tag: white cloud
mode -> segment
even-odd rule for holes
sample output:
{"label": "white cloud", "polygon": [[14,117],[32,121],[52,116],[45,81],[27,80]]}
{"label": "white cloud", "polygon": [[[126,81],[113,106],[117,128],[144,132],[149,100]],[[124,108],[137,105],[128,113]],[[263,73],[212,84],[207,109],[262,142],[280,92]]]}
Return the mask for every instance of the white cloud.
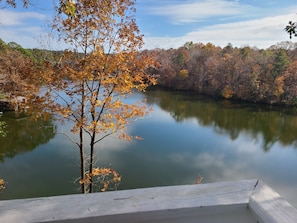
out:
{"label": "white cloud", "polygon": [[168,37],[170,36],[164,37],[158,37],[148,36],[144,36],[144,41],[145,43],[144,48],[149,49],[161,48],[162,49],[177,48],[184,44],[186,41],[186,40],[183,36],[179,37]]}
{"label": "white cloud", "polygon": [[284,28],[287,24],[289,20],[296,20],[296,14],[287,14],[272,17],[268,17],[247,21],[213,25],[200,28],[179,37],[145,37],[145,47],[150,49],[155,48],[176,48],[182,46],[185,42],[189,41],[207,43],[209,42],[222,47],[226,46],[229,42],[235,46],[239,47],[248,45],[252,47],[256,46],[259,48],[266,48],[278,42],[289,40],[289,36],[284,30]]}
{"label": "white cloud", "polygon": [[2,10],[0,14],[1,27],[2,26],[15,26],[24,24],[27,19],[34,19],[41,20],[45,18],[46,16],[42,14],[34,12],[19,12],[15,11]]}
{"label": "white cloud", "polygon": [[40,36],[43,31],[42,28],[42,23],[45,21],[46,15],[40,13],[32,12],[21,12],[5,10],[3,9],[0,14],[0,30],[1,34],[0,38],[6,42],[15,42],[21,45],[25,48],[33,48],[38,47],[38,36]]}
{"label": "white cloud", "polygon": [[248,5],[242,4],[236,1],[214,0],[209,0],[199,1],[186,1],[181,4],[177,4],[162,6],[154,7],[150,10],[151,14],[166,16],[171,18],[172,22],[177,23],[184,23],[195,22],[214,17],[230,17],[247,15],[251,12],[257,11],[257,9],[253,7]]}
{"label": "white cloud", "polygon": [[1,34],[0,38],[7,43],[10,42],[15,42],[19,44],[24,48],[36,48],[40,47],[39,42],[39,37],[43,32],[42,28],[40,27],[26,27],[19,29],[9,29],[4,27],[4,28],[0,26],[0,30]]}
{"label": "white cloud", "polygon": [[288,40],[288,35],[285,33],[284,28],[292,15],[280,15],[282,16],[269,17],[255,20],[225,24],[221,24],[203,28],[203,29],[191,32],[185,35],[185,39],[200,39],[203,41],[212,40],[209,42],[213,42],[219,45],[226,44],[226,41],[238,46],[247,44],[260,46],[264,48],[283,40]]}

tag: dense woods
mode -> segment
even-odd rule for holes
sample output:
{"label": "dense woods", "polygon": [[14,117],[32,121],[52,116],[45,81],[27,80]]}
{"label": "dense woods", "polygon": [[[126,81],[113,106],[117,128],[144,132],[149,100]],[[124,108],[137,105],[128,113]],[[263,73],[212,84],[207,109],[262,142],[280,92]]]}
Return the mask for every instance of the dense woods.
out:
{"label": "dense woods", "polygon": [[[297,45],[290,42],[282,42],[270,47],[269,49],[261,49],[246,47],[240,48],[234,47],[230,44],[222,48],[209,43],[207,44],[188,42],[178,49],[158,49],[141,51],[141,54],[149,54],[154,56],[157,66],[149,68],[149,73],[158,73],[158,85],[172,89],[196,91],[196,92],[213,96],[260,103],[296,105],[297,101]],[[28,87],[33,82],[27,78],[29,71],[38,68],[44,60],[56,63],[61,59],[62,52],[51,52],[46,50],[34,49],[25,49],[16,43],[6,43],[0,39],[0,85],[1,87],[0,98],[9,95],[24,95],[29,90],[34,88],[34,86]]]}
{"label": "dense woods", "polygon": [[289,42],[283,42],[270,47],[269,49],[261,49],[246,47],[240,48],[234,47],[230,44],[223,48],[214,45],[210,43],[206,44],[189,42],[177,49],[156,49],[149,52],[154,55],[155,59],[161,65],[156,69],[150,71],[159,74],[158,84],[162,86],[180,90],[190,90],[218,97],[262,103],[275,104],[288,104],[293,105],[297,103],[297,90],[296,86],[297,76],[297,53],[296,44]]}
{"label": "dense woods", "polygon": [[30,66],[33,59],[33,54],[32,56],[31,51],[23,49],[22,47],[15,43],[9,43],[7,44],[0,39],[0,88],[1,86],[0,98],[2,92],[2,98],[4,93],[9,96],[12,95],[16,95],[20,94],[24,95],[26,90],[30,90],[29,85],[30,80],[27,80],[27,70]]}
{"label": "dense woods", "polygon": [[5,43],[4,41],[0,39],[0,100],[1,104],[0,111],[9,109],[13,109],[13,107],[7,105],[6,101],[10,101],[13,105],[14,100],[19,96],[24,97],[39,89],[37,83],[41,84],[40,83],[35,76],[31,74],[41,69],[44,61],[57,62],[61,56],[62,52],[52,52],[47,50],[33,49],[25,49],[20,45],[14,42]]}

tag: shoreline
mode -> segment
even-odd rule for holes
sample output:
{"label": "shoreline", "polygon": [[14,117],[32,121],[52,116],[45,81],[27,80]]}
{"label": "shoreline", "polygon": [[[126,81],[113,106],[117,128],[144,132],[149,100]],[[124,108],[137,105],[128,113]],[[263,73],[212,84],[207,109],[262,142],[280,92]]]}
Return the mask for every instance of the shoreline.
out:
{"label": "shoreline", "polygon": [[178,89],[173,87],[161,85],[159,85],[158,84],[154,86],[150,86],[147,90],[148,91],[152,91],[160,89],[164,90],[180,92],[191,93],[208,97],[213,99],[216,100],[228,101],[236,103],[247,103],[257,105],[273,106],[280,107],[294,107],[297,105],[297,101],[296,104],[283,103],[271,102],[269,103],[268,101],[257,99],[252,100],[254,101],[248,100],[246,100],[238,98],[226,98],[221,95],[206,93],[208,92],[202,92],[197,90],[189,89]]}

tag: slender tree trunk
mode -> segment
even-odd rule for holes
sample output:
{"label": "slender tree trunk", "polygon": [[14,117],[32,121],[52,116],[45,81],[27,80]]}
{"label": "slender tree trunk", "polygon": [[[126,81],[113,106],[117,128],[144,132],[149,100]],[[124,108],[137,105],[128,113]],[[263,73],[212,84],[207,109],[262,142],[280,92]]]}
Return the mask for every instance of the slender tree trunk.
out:
{"label": "slender tree trunk", "polygon": [[[91,174],[92,172],[94,159],[94,150],[95,136],[95,132],[93,132],[93,134],[91,138],[90,147],[90,159],[89,170]],[[93,183],[92,178],[92,174],[91,175],[89,188],[89,192],[92,193],[92,189],[93,189],[92,185]]]}
{"label": "slender tree trunk", "polygon": [[[89,168],[89,172],[92,173],[93,168],[94,164],[94,150],[96,135],[96,126],[93,126],[92,133],[90,141],[90,159]],[[97,91],[98,92],[91,92],[93,93],[92,96],[93,97],[91,101],[91,112],[92,122],[96,122],[96,118],[95,114],[96,110],[96,100],[98,99],[99,89],[99,87]],[[91,176],[90,180],[89,191],[91,194],[93,190],[93,181],[92,174],[89,175]]]}
{"label": "slender tree trunk", "polygon": [[[84,145],[83,130],[81,127],[80,129],[79,135],[80,139],[80,147],[79,145],[80,153],[80,162],[81,166],[80,164],[81,172],[81,180],[83,180],[85,176],[84,177],[85,173],[85,164],[84,155],[85,157],[84,150]],[[81,185],[81,192],[84,193],[86,192],[85,188],[85,184],[84,181]]]}
{"label": "slender tree trunk", "polygon": [[[84,131],[82,126],[81,126],[79,132],[80,146],[79,145],[80,153],[81,171],[81,180],[84,180],[85,176],[85,166],[84,141]],[[80,116],[81,125],[84,121],[85,115],[85,88],[84,90],[85,85],[84,80],[81,85],[81,95],[81,118]],[[86,187],[84,181],[81,185],[81,191],[82,193],[86,193]]]}

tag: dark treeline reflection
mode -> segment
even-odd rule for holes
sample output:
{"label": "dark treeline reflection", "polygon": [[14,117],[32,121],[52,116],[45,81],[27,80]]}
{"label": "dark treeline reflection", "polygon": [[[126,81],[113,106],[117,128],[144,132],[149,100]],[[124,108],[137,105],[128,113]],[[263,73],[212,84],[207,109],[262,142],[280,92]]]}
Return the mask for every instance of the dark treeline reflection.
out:
{"label": "dark treeline reflection", "polygon": [[3,114],[0,118],[1,123],[4,123],[3,128],[1,131],[6,134],[0,135],[0,162],[3,162],[4,158],[13,158],[15,155],[33,150],[39,145],[47,143],[50,139],[54,138],[55,134],[53,130],[52,120],[43,121],[45,120],[39,120],[35,121],[23,115],[17,116],[12,112],[8,112]]}
{"label": "dark treeline reflection", "polygon": [[273,106],[247,103],[243,103],[225,100],[217,100],[192,92],[176,92],[153,89],[146,93],[148,97],[147,103],[151,104],[154,103],[158,104],[162,109],[170,113],[173,118],[178,122],[186,120],[194,117],[201,126],[212,126],[215,131],[221,134],[227,134],[233,141],[243,132],[249,135],[254,139],[258,139],[261,135],[263,139],[263,146],[264,151],[268,151],[276,141],[284,145],[289,145],[293,144],[297,147],[297,112],[296,108],[290,107]]}

